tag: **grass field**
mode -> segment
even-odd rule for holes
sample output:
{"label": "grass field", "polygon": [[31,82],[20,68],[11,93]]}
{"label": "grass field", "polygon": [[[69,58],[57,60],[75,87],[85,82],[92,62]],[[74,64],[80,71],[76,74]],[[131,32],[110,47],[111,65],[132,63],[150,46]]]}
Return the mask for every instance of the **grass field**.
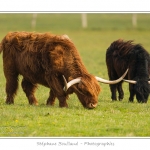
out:
{"label": "grass field", "polygon": [[[28,101],[20,86],[16,97],[15,98],[15,105],[5,105],[5,78],[3,72],[2,56],[0,59],[0,118],[1,122],[0,127],[0,136],[3,137],[74,137],[131,137],[146,137],[150,136],[150,126],[149,128],[150,120],[149,118],[150,114],[150,99],[147,104],[138,104],[136,100],[132,103],[128,103],[129,92],[128,91],[128,84],[124,82],[123,89],[124,87],[125,97],[122,102],[117,101],[115,102],[111,102],[109,86],[104,84],[100,84],[102,90],[99,96],[99,102],[97,108],[90,110],[84,109],[74,93],[68,101],[69,108],[58,108],[58,100],[53,108],[45,105],[49,90],[49,89],[40,85],[36,92],[36,96],[39,102],[39,106],[29,106]],[[132,14],[88,14],[88,29],[82,29],[81,24],[81,14],[37,14],[37,25],[33,30],[31,27],[32,14],[0,14],[0,40],[10,31],[26,31],[47,32],[51,32],[55,34],[67,34],[72,39],[80,53],[82,59],[86,67],[90,73],[108,79],[105,57],[106,50],[110,43],[117,39],[122,38],[126,40],[135,40],[136,43],[141,43],[150,53],[150,14],[138,14],[137,17],[138,21],[137,28],[132,28]]]}

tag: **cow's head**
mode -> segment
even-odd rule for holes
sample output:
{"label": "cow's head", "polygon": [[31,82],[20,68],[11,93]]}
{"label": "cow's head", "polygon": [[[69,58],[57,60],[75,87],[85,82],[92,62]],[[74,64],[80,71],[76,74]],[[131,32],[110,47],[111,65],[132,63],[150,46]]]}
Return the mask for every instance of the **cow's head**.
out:
{"label": "cow's head", "polygon": [[91,109],[96,107],[98,103],[98,96],[100,92],[100,87],[98,83],[99,82],[105,83],[108,84],[115,84],[119,82],[124,78],[128,71],[128,68],[127,70],[119,79],[112,81],[106,80],[99,77],[95,77],[91,75],[84,75],[84,77],[80,77],[75,79],[69,79],[69,80],[68,84],[67,82],[64,76],[63,76],[65,84],[64,90],[66,93],[68,89],[72,86],[73,92],[75,92],[77,95],[80,101],[85,108],[87,108]]}
{"label": "cow's head", "polygon": [[134,80],[124,80],[124,81],[129,83],[132,84],[133,84],[133,88],[136,96],[137,101],[140,103],[147,103],[148,98],[150,91],[150,81],[141,79],[140,79],[136,81]]}

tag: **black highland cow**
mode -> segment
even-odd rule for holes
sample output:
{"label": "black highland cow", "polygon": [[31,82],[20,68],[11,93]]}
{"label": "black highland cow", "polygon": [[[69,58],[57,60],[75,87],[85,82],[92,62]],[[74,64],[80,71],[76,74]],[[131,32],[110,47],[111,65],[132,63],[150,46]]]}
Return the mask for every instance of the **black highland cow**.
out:
{"label": "black highland cow", "polygon": [[[108,71],[109,79],[112,80],[116,79],[128,68],[130,69],[129,70],[126,76],[124,81],[125,81],[131,84],[129,84],[129,89],[130,93],[129,102],[133,102],[135,94],[136,98],[139,103],[147,103],[148,98],[150,90],[149,80],[150,70],[150,57],[148,52],[139,44],[134,44],[132,40],[128,41],[124,41],[120,39],[116,41],[115,41],[111,44],[107,50],[106,55],[106,62]],[[116,93],[117,90],[119,94],[118,100],[122,100],[124,96],[124,91],[123,93],[122,85],[123,81],[113,85],[110,85],[110,88],[112,96],[111,95],[112,100],[117,100]]]}

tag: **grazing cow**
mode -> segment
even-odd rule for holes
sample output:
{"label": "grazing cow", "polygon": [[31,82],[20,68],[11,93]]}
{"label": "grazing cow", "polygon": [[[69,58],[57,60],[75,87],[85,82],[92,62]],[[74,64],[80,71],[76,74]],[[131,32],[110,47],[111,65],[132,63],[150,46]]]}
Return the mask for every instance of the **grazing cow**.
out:
{"label": "grazing cow", "polygon": [[[128,73],[125,78],[129,80],[123,80],[130,83],[129,85],[129,89],[130,93],[129,102],[133,102],[135,94],[136,98],[139,103],[145,103],[147,102],[150,90],[149,81],[148,83],[150,72],[150,57],[148,52],[139,44],[134,44],[132,40],[126,41],[120,39],[116,41],[115,41],[111,44],[107,50],[106,55],[106,62],[108,70],[109,79],[113,80],[118,78],[126,69],[126,68],[130,68],[129,69]],[[110,89],[112,94],[111,98],[113,99],[111,100],[117,100],[116,93],[117,89],[118,90],[119,96],[119,100],[123,100],[124,94],[122,87],[122,81],[114,85],[110,85]]]}
{"label": "grazing cow", "polygon": [[[55,99],[57,97],[59,101],[59,107],[68,107],[66,100],[67,100],[69,94],[75,93],[78,97],[80,101],[85,108],[96,108],[98,101],[98,95],[100,92],[100,87],[97,81],[103,80],[88,73],[88,72],[83,63],[75,46],[72,42],[67,35],[57,36],[59,35],[53,35],[49,33],[45,33],[15,32],[10,32],[2,39],[0,51],[3,51],[3,61],[4,73],[6,80],[6,95],[7,93],[6,102],[8,104],[13,104],[15,95],[18,87],[18,75],[23,75],[22,87],[28,99],[30,105],[38,103],[34,95],[34,93],[37,87],[37,84],[40,84],[50,88],[49,98],[47,100],[47,105],[54,105]],[[122,80],[122,76],[119,80]]]}

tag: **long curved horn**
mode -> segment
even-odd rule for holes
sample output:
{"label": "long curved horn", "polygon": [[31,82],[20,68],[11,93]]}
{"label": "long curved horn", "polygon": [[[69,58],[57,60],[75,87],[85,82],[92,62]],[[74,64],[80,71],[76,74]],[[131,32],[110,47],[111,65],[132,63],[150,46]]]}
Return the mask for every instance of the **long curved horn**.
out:
{"label": "long curved horn", "polygon": [[[123,79],[123,81],[133,84],[136,84],[137,82],[138,81],[132,80],[127,80]],[[150,84],[150,81],[147,82]]]}
{"label": "long curved horn", "polygon": [[64,84],[65,82],[65,87],[62,89],[66,92],[67,91],[69,87],[77,83],[80,83],[81,79],[81,77],[74,79],[67,83],[66,79],[63,74]]}
{"label": "long curved horn", "polygon": [[123,81],[123,79],[126,75],[129,69],[126,70],[126,71],[119,79],[111,81],[107,80],[101,78],[96,76],[95,79],[96,77],[97,81],[107,84],[115,84],[121,81],[122,79]]}
{"label": "long curved horn", "polygon": [[[132,84],[136,84],[138,82],[134,80],[125,80],[124,78],[123,81],[127,82]],[[149,82],[149,81],[148,81]],[[149,84],[150,84],[150,83]]]}

